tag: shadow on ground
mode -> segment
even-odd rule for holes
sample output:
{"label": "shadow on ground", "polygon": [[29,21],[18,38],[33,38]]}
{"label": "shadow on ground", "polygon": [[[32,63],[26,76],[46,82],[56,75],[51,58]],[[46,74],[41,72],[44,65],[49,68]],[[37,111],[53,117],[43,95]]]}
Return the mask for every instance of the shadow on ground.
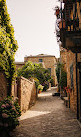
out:
{"label": "shadow on ground", "polygon": [[64,105],[63,100],[60,99],[60,97],[53,97],[51,93],[55,91],[48,91],[48,93],[44,93],[40,94],[38,100],[34,106],[21,117],[19,128],[18,126],[11,134],[12,137],[81,137],[81,130],[79,126],[78,122],[74,113],[72,113],[68,107],[67,109]]}

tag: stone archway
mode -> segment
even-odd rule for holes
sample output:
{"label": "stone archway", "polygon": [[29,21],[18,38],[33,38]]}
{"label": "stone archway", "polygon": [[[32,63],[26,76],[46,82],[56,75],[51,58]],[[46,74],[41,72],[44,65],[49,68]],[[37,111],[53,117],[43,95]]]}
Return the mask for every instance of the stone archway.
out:
{"label": "stone archway", "polygon": [[3,71],[0,71],[0,100],[1,100],[6,97],[7,97],[7,80]]}

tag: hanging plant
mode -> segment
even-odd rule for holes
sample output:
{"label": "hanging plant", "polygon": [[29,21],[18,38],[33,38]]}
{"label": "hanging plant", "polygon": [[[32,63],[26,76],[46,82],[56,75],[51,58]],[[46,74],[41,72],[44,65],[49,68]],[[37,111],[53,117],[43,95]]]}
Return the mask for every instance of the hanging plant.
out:
{"label": "hanging plant", "polygon": [[57,17],[60,13],[59,7],[57,10],[56,8],[56,15]]}
{"label": "hanging plant", "polygon": [[68,86],[63,89],[67,92],[65,93],[71,93],[72,91],[72,89]]}

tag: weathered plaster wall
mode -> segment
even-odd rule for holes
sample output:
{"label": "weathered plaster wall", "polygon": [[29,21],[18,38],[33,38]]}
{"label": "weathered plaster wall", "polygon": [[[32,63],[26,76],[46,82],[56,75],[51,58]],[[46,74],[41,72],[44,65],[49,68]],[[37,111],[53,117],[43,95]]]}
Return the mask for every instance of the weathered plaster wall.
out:
{"label": "weathered plaster wall", "polygon": [[7,96],[7,80],[3,71],[0,71],[0,100],[1,100]]}
{"label": "weathered plaster wall", "polygon": [[21,110],[21,111],[26,112],[24,111],[28,110],[28,108],[32,106],[34,104],[35,104],[36,99],[37,95],[35,86],[35,82],[34,81],[32,82],[22,77],[18,78],[18,80],[17,85],[18,83],[17,87],[18,85],[18,92],[17,90],[18,93],[19,103]]}

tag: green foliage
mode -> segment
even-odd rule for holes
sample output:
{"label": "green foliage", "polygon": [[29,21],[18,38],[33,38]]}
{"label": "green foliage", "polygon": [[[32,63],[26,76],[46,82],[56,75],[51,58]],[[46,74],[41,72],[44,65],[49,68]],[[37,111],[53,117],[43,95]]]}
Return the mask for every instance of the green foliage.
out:
{"label": "green foliage", "polygon": [[54,79],[52,77],[50,81],[52,87],[54,87],[55,86],[54,81]]}
{"label": "green foliage", "polygon": [[34,76],[34,64],[33,63],[29,61],[29,62],[26,63],[22,68],[22,69],[19,68],[17,72],[18,76],[22,76],[26,78],[30,78]]}
{"label": "green foliage", "polygon": [[8,78],[8,95],[10,95],[11,91],[11,85],[15,75],[15,71],[14,56],[16,51],[18,47],[17,42],[14,37],[14,30],[12,24],[10,22],[10,18],[8,13],[6,4],[6,0],[0,0],[0,68],[2,71],[3,69],[6,75],[7,80]]}
{"label": "green foliage", "polygon": [[62,89],[67,86],[67,74],[64,69],[64,65],[59,62],[57,64],[56,73],[58,82],[58,86],[61,86]]}
{"label": "green foliage", "polygon": [[21,115],[21,113],[20,108],[18,104],[18,100],[17,99],[15,100],[14,101],[13,97],[8,97],[4,99],[5,100],[0,101],[0,133],[3,129],[4,132],[6,130],[8,132],[14,129],[14,127],[15,129],[18,124],[19,126],[19,122],[18,117],[22,116]]}
{"label": "green foliage", "polygon": [[8,37],[10,38],[11,42],[11,49],[13,53],[16,52],[16,51],[18,47],[17,42],[14,37],[14,30],[12,24],[10,22],[10,18],[8,13],[6,4],[6,0],[0,0],[0,12],[1,10],[0,15],[0,22],[2,29],[3,27]]}
{"label": "green foliage", "polygon": [[36,64],[35,62],[35,64],[29,61],[20,69],[20,67],[17,72],[18,77],[19,76],[22,76],[29,79],[29,78],[33,77],[38,79],[40,84],[45,86],[45,81],[49,83],[49,82],[51,78],[49,71],[41,66],[41,64]]}
{"label": "green foliage", "polygon": [[59,61],[57,64],[56,70],[56,74],[58,83],[59,83],[60,77],[60,73],[63,66]]}
{"label": "green foliage", "polygon": [[67,86],[67,73],[66,72],[62,70],[61,73],[61,77],[59,83],[59,87],[60,85],[62,89],[65,89],[63,88]]}
{"label": "green foliage", "polygon": [[43,91],[43,87],[40,83],[40,85],[38,85],[38,90]]}
{"label": "green foliage", "polygon": [[37,78],[33,78],[35,82],[36,89],[38,89],[38,87],[40,84],[38,79]]}
{"label": "green foliage", "polygon": [[37,79],[39,79],[39,81],[43,86],[44,81],[50,81],[51,78],[50,73],[48,70],[48,69],[43,68],[41,65],[42,64],[34,64],[35,68],[34,70],[34,74]]}
{"label": "green foliage", "polygon": [[42,85],[44,86],[43,90],[46,91],[49,87],[49,81],[44,81]]}

